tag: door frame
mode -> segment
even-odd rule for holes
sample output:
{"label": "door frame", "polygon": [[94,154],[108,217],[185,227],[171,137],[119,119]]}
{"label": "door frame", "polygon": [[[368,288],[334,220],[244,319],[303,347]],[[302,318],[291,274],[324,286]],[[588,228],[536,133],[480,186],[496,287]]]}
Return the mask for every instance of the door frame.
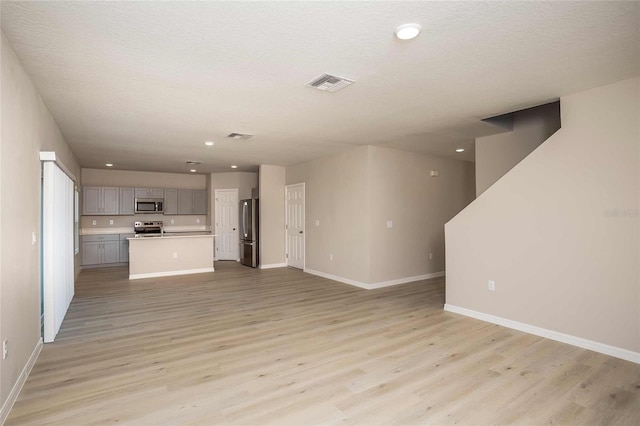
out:
{"label": "door frame", "polygon": [[[217,200],[219,191],[234,191],[236,195],[236,205],[239,201],[239,188],[232,188],[224,189],[222,188],[214,190],[214,216],[213,220],[214,226],[214,234],[217,235],[218,225],[217,226],[218,208],[218,204]],[[226,260],[235,260],[236,262],[240,262],[240,250],[239,229],[239,225],[237,222],[235,231],[234,231],[237,244],[236,245],[237,255],[236,259],[223,259]],[[217,261],[217,253],[214,246],[214,260]],[[236,222],[238,219],[238,204],[235,208],[236,210]],[[218,237],[214,237],[214,240]]]}
{"label": "door frame", "polygon": [[301,186],[303,194],[303,257],[302,270],[304,271],[306,268],[306,182],[300,182],[293,184],[285,185],[285,192],[284,196],[285,206],[285,227],[284,231],[285,235],[285,262],[288,267],[289,265],[289,260],[288,256],[289,250],[288,227],[288,200],[287,193],[290,187],[294,187]]}

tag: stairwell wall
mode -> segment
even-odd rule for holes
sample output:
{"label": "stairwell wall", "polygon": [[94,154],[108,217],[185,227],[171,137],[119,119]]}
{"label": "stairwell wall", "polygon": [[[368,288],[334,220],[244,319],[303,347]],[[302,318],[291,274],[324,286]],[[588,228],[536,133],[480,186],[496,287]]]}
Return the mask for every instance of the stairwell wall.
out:
{"label": "stairwell wall", "polygon": [[[473,313],[492,316],[638,353],[640,349],[639,201],[640,197],[639,149],[640,139],[640,81],[638,77],[561,98],[562,128],[480,196],[468,207],[446,224],[446,303],[449,308],[461,308]],[[495,281],[495,291],[488,291],[488,280]]]}

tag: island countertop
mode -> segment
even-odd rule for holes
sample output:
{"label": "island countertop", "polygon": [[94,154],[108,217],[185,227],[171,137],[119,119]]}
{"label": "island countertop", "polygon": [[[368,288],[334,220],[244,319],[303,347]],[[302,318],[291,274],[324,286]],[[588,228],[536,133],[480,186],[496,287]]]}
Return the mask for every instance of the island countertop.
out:
{"label": "island countertop", "polygon": [[206,237],[214,237],[218,235],[205,231],[201,231],[199,232],[165,232],[161,235],[157,234],[147,234],[149,235],[141,234],[137,234],[133,237],[128,237],[127,240],[157,239],[178,238]]}

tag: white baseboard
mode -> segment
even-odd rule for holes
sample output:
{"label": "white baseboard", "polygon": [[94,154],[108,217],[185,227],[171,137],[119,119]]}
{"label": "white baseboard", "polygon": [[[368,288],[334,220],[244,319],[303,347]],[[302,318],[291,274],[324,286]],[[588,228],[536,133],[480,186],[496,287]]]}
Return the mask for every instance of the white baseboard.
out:
{"label": "white baseboard", "polygon": [[370,290],[407,283],[444,276],[445,272],[443,271],[411,277],[408,277],[392,280],[375,283],[366,283],[318,271],[305,268],[304,272],[347,284],[361,288]]}
{"label": "white baseboard", "polygon": [[448,304],[444,304],[444,310],[454,313],[459,314],[524,332],[568,344],[597,352],[640,364],[640,353],[575,336],[570,335],[520,322]]}
{"label": "white baseboard", "polygon": [[259,265],[259,269],[268,269],[285,267],[287,266],[286,263],[279,263],[275,264],[269,264]]}
{"label": "white baseboard", "polygon": [[132,274],[128,275],[130,280],[149,278],[162,277],[182,275],[201,273],[214,272],[213,266],[208,268],[204,268],[187,270],[183,270],[160,272],[152,273]]}
{"label": "white baseboard", "polygon": [[14,385],[0,411],[0,425],[4,424],[26,381],[42,349],[43,345],[42,337],[40,338],[32,352],[32,353]]}

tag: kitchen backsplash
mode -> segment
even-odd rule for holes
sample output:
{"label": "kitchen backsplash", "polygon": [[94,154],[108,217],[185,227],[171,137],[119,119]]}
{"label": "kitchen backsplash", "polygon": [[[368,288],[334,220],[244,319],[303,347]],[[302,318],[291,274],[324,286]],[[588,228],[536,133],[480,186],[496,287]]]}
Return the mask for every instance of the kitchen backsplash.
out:
{"label": "kitchen backsplash", "polygon": [[[84,229],[99,228],[107,228],[111,227],[116,228],[133,227],[134,221],[163,221],[165,226],[181,226],[204,225],[208,225],[207,220],[207,215],[170,215],[140,214],[142,215],[116,216],[81,216],[80,221],[80,228]],[[109,224],[112,219],[113,224]],[[95,220],[95,225],[92,224]]]}

